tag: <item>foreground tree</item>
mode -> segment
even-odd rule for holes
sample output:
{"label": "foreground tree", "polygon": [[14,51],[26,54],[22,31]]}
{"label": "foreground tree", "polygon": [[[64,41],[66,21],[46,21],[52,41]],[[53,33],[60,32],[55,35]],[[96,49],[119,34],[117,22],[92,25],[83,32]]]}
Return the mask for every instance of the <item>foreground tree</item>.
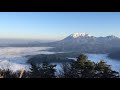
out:
{"label": "foreground tree", "polygon": [[18,78],[17,73],[18,75],[18,71],[14,72],[9,69],[3,69],[5,70],[0,70],[0,77],[3,78]]}
{"label": "foreground tree", "polygon": [[119,73],[111,69],[110,65],[107,65],[106,62],[102,61],[98,62],[100,63],[95,63],[87,59],[89,58],[85,55],[83,54],[81,54],[77,57],[77,61],[72,62],[74,63],[68,64],[64,64],[63,67],[63,74],[62,74],[64,78],[117,78],[119,77]]}
{"label": "foreground tree", "polygon": [[[56,77],[61,78],[119,78],[119,73],[113,70],[112,70],[110,65],[107,65],[107,63],[103,61],[101,61],[97,63],[90,61],[86,55],[82,54],[80,54],[77,58],[77,60],[70,63],[67,63],[63,64],[62,70],[63,69],[62,73],[58,75],[55,74],[56,70],[56,68],[55,70],[56,65],[49,64],[44,62],[44,63],[39,64],[31,63],[30,71],[24,71],[23,75],[22,73],[22,78],[58,78]],[[0,78],[19,78],[19,77],[21,73],[21,71],[14,72],[9,69],[2,69],[4,70],[0,70]]]}
{"label": "foreground tree", "polygon": [[29,71],[30,75],[30,78],[40,78],[40,75],[39,66],[34,63],[31,63],[30,72]]}
{"label": "foreground tree", "polygon": [[55,74],[56,70],[55,69],[56,65],[52,65],[45,62],[43,63],[38,65],[36,64],[31,64],[31,66],[30,71],[31,69],[30,73],[30,77],[33,78],[55,78],[56,77]]}
{"label": "foreground tree", "polygon": [[119,73],[111,69],[111,66],[106,64],[107,63],[103,61],[99,61],[101,62],[94,64],[96,65],[95,68],[96,72],[94,77],[97,78],[118,78],[119,77]]}

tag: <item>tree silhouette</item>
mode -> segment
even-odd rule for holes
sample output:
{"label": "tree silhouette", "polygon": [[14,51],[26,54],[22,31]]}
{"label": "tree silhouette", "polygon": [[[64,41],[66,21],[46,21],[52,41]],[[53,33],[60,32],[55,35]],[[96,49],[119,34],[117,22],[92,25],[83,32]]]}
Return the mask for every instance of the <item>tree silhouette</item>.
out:
{"label": "tree silhouette", "polygon": [[82,54],[81,54],[77,57],[77,61],[75,61],[68,65],[69,64],[64,64],[63,67],[63,77],[66,78],[117,78],[119,77],[119,73],[111,69],[110,65],[107,65],[106,62],[102,61],[98,62],[100,63],[95,63],[89,60],[88,59],[86,55]]}
{"label": "tree silhouette", "polygon": [[119,77],[119,73],[111,69],[110,65],[107,65],[106,62],[102,61],[98,62],[100,63],[96,63],[96,67],[95,68],[96,72],[95,77],[98,78],[115,78]]}
{"label": "tree silhouette", "polygon": [[56,71],[54,67],[56,67],[56,65],[51,65],[45,62],[41,63],[43,64],[38,64],[38,65],[31,63],[30,73],[30,77],[33,78],[55,78],[55,71]]}

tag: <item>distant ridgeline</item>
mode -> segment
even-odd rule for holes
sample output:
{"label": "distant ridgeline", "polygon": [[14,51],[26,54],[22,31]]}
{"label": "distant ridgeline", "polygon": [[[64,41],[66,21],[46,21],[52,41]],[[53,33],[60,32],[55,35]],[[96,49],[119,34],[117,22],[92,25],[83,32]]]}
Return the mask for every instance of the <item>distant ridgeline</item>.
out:
{"label": "distant ridgeline", "polygon": [[[32,39],[0,39],[0,47],[33,47],[40,46],[45,46],[45,44],[43,43],[50,42],[52,41],[43,40],[45,41],[41,40],[38,40],[34,39],[36,40]],[[42,45],[42,44],[43,44],[44,45]]]}
{"label": "distant ridgeline", "polygon": [[120,60],[120,50],[116,50],[118,51],[113,52],[108,55],[109,58],[114,59]]}
{"label": "distant ridgeline", "polygon": [[72,34],[62,40],[58,41],[50,42],[45,42],[47,43],[43,42],[42,43],[39,41],[32,41],[21,44],[21,43],[15,44],[11,44],[8,46],[15,47],[13,46],[23,47],[21,46],[26,47],[30,46],[33,47],[53,47],[55,48],[51,48],[50,51],[63,52],[74,52],[89,53],[109,53],[114,52],[120,49],[120,38],[112,35],[111,36],[101,37],[95,37],[85,33],[75,33],[73,34]]}
{"label": "distant ridgeline", "polygon": [[119,49],[120,49],[120,38],[112,35],[110,36],[102,37],[98,37],[90,36],[89,34],[81,33],[76,33],[72,34],[64,39],[60,41],[48,43],[45,44],[49,46],[55,47],[56,48],[52,48],[51,51],[56,51],[60,52],[58,51],[67,52],[75,52],[90,53],[108,53],[113,52]]}

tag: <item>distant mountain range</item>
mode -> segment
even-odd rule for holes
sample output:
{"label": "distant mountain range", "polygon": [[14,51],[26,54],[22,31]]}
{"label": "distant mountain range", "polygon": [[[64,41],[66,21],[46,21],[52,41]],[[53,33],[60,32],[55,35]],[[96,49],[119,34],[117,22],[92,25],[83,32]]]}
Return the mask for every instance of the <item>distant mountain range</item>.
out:
{"label": "distant mountain range", "polygon": [[110,53],[117,50],[120,50],[120,38],[112,35],[110,36],[102,37],[98,37],[92,36],[86,33],[74,33],[70,35],[62,40],[53,42],[44,43],[36,42],[38,41],[31,43],[23,44],[9,45],[12,46],[39,46],[46,47],[44,46],[49,47],[56,47],[50,50],[52,51],[65,52],[76,52],[91,53]]}
{"label": "distant mountain range", "polygon": [[98,37],[92,36],[88,34],[84,33],[74,33],[70,35],[62,40],[55,42],[50,43],[47,45],[52,46],[57,48],[52,49],[56,51],[61,51],[66,52],[64,51],[77,52],[94,53],[109,53],[116,50],[120,49],[120,38],[112,35],[110,36],[102,37]]}

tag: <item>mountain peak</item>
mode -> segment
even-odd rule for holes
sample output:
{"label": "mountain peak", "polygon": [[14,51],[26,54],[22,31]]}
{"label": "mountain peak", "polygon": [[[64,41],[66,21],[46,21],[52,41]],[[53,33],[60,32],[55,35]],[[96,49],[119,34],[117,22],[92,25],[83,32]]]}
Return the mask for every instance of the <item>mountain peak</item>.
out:
{"label": "mountain peak", "polygon": [[119,38],[119,37],[112,35],[106,37],[110,39],[115,39]]}
{"label": "mountain peak", "polygon": [[70,35],[71,37],[76,38],[80,37],[91,36],[89,34],[85,33],[74,33]]}

